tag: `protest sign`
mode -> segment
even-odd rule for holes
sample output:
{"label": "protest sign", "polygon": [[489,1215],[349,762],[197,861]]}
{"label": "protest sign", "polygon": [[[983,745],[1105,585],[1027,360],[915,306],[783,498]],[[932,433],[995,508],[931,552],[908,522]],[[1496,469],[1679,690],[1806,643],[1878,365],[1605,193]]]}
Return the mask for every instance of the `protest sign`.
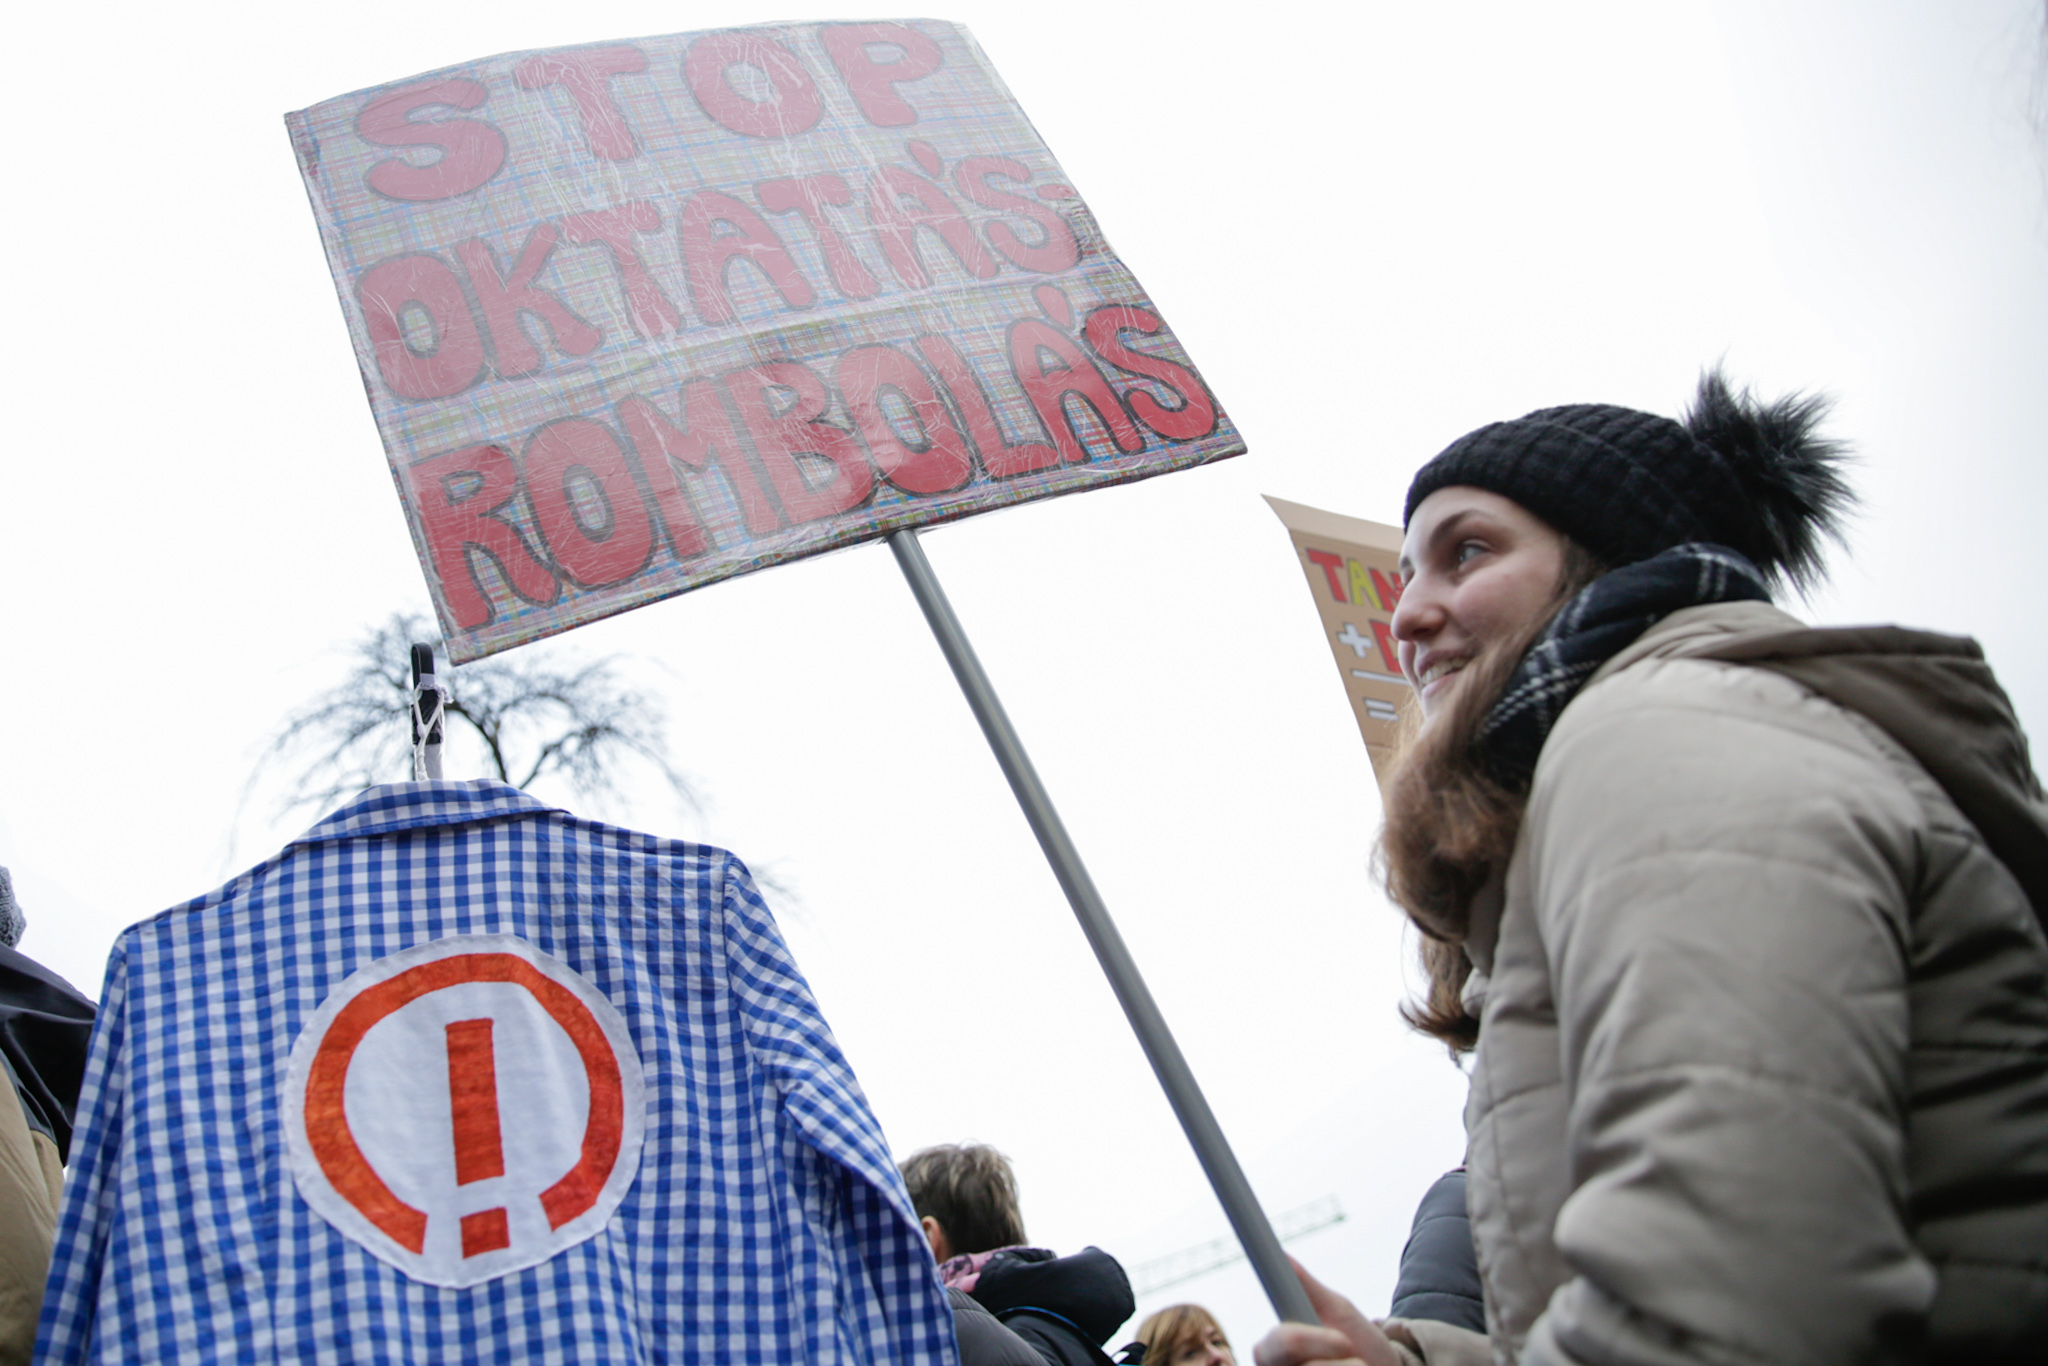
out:
{"label": "protest sign", "polygon": [[1266,500],[1288,528],[1370,757],[1377,780],[1384,786],[1400,728],[1402,713],[1414,693],[1397,660],[1390,622],[1404,582],[1398,568],[1403,533],[1400,528],[1337,514],[1267,496]]}
{"label": "protest sign", "polygon": [[466,661],[749,570],[1017,502],[1142,478],[1243,452],[1242,440],[969,34],[956,24],[916,21],[763,26],[495,56],[331,100],[286,117],[380,432],[453,659]]}

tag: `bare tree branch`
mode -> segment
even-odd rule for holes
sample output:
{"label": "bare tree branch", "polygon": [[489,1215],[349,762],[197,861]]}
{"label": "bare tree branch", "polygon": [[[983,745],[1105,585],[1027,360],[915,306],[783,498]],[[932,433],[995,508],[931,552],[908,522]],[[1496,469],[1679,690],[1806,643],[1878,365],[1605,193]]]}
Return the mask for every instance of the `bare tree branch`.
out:
{"label": "bare tree branch", "polygon": [[[439,676],[450,695],[445,715],[476,733],[502,781],[523,787],[556,776],[585,798],[617,797],[623,768],[643,765],[659,776],[682,805],[697,808],[696,793],[667,757],[665,719],[659,700],[623,684],[611,658],[567,670],[531,647],[511,656],[498,656],[461,666]],[[415,614],[396,614],[355,643],[352,669],[338,685],[289,717],[260,759],[256,776],[282,767],[297,770],[287,787],[283,810],[332,807],[367,786],[411,777],[409,643],[439,640],[431,624]]]}

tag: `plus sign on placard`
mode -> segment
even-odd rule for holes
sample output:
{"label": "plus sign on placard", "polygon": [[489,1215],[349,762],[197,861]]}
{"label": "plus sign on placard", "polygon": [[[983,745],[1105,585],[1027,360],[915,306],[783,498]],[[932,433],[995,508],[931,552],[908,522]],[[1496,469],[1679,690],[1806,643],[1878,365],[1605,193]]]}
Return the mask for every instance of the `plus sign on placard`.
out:
{"label": "plus sign on placard", "polygon": [[1355,656],[1362,659],[1375,644],[1373,637],[1361,634],[1354,623],[1346,622],[1343,631],[1337,635],[1336,639],[1353,650]]}
{"label": "plus sign on placard", "polygon": [[350,976],[308,1020],[292,1050],[283,1108],[294,1181],[308,1204],[342,1234],[418,1281],[452,1287],[478,1284],[542,1262],[599,1232],[634,1181],[645,1124],[645,1089],[640,1064],[623,1020],[602,993],[572,969],[514,935],[446,937],[379,960]]}

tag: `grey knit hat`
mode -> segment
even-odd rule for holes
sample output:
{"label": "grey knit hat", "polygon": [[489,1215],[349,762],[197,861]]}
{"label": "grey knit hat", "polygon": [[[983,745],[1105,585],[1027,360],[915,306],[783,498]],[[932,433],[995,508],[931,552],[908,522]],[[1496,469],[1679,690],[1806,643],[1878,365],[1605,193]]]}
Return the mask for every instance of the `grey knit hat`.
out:
{"label": "grey knit hat", "polygon": [[1830,405],[1822,396],[1795,395],[1766,404],[1732,390],[1718,372],[1709,372],[1683,421],[1613,405],[1583,404],[1549,408],[1477,429],[1454,442],[1418,472],[1408,493],[1403,523],[1437,489],[1460,485],[1483,488],[1517,502],[1611,567],[1633,563],[1687,542],[1710,542],[1737,550],[1772,579],[1805,587],[1819,578],[1823,538],[1841,539],[1841,519],[1855,499],[1841,475],[1847,450],[1816,432]]}

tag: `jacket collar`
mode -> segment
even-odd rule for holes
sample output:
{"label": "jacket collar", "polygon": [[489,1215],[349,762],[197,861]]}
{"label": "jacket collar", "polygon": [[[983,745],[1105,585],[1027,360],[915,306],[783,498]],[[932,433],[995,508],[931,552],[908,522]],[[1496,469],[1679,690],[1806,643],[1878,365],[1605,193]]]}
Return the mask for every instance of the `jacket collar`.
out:
{"label": "jacket collar", "polygon": [[556,810],[516,788],[493,780],[401,782],[371,787],[312,827],[287,847],[387,834],[407,830],[460,825],[547,813]]}
{"label": "jacket collar", "polygon": [[1802,629],[1805,623],[1767,602],[1739,601],[1703,605],[1674,611],[1644,631],[1638,639],[1611,657],[1588,681],[1588,688],[1621,670],[1647,659],[1676,658],[1708,653],[1737,638]]}

